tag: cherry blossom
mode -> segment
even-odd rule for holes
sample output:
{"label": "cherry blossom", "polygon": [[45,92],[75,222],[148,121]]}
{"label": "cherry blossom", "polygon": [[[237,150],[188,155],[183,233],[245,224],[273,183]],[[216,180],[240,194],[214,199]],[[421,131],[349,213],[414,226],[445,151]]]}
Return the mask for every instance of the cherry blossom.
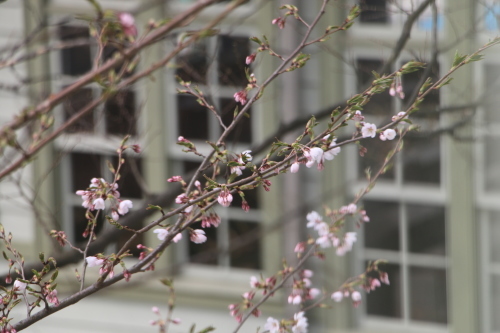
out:
{"label": "cherry blossom", "polygon": [[246,65],[249,65],[255,61],[256,55],[257,54],[253,53],[246,57]]}
{"label": "cherry blossom", "polygon": [[295,333],[307,333],[308,324],[308,320],[307,319],[304,315],[304,311],[294,314],[294,317],[295,323],[292,327],[292,332]]}
{"label": "cherry blossom", "polygon": [[299,170],[299,166],[301,165],[297,162],[295,162],[291,165],[290,170],[290,172],[293,173],[297,173]]}
{"label": "cherry blossom", "polygon": [[88,267],[92,267],[101,266],[104,262],[105,261],[104,259],[100,259],[94,256],[88,256],[90,257],[86,257],[85,260],[87,264]]}
{"label": "cherry blossom", "polygon": [[266,324],[264,326],[264,331],[268,331],[270,333],[279,333],[280,328],[280,324],[278,320],[271,317],[270,316],[267,320]]}
{"label": "cherry blossom", "polygon": [[133,207],[133,205],[132,201],[128,200],[124,200],[119,203],[118,212],[120,215],[124,215],[128,213],[129,211],[129,209]]}
{"label": "cherry blossom", "polygon": [[360,292],[356,291],[353,291],[351,295],[351,299],[355,302],[360,302],[362,298]]}
{"label": "cherry blossom", "polygon": [[103,199],[102,198],[98,198],[93,201],[93,208],[96,210],[104,210],[105,208],[105,203]]}
{"label": "cherry blossom", "polygon": [[365,138],[371,137],[371,138],[375,137],[377,128],[375,124],[368,123],[364,123],[362,129],[361,128],[362,137]]}
{"label": "cherry blossom", "polygon": [[343,293],[340,291],[335,291],[337,292],[332,293],[331,298],[336,302],[341,302],[343,298]]}
{"label": "cherry blossom", "polygon": [[14,288],[21,292],[25,290],[27,286],[27,283],[17,280],[14,283]]}
{"label": "cherry blossom", "polygon": [[117,15],[119,23],[122,25],[122,28],[125,35],[130,36],[136,36],[137,34],[137,29],[135,25],[135,19],[130,13],[122,12]]}
{"label": "cherry blossom", "polygon": [[197,230],[193,230],[190,234],[190,240],[195,243],[197,244],[204,243],[207,239],[207,238],[204,231],[200,229],[195,229]]}
{"label": "cherry blossom", "polygon": [[169,232],[168,230],[164,229],[156,229],[152,232],[155,233],[156,233],[159,240],[162,241],[168,236]]}
{"label": "cherry blossom", "polygon": [[223,189],[220,193],[218,199],[218,203],[224,207],[229,207],[233,199],[233,197],[229,191],[228,189]]}
{"label": "cherry blossom", "polygon": [[386,129],[385,131],[380,134],[380,139],[383,141],[389,140],[393,140],[396,136],[396,131],[393,129]]}
{"label": "cherry blossom", "polygon": [[247,94],[246,90],[242,90],[240,91],[235,93],[233,97],[234,97],[235,101],[241,103],[241,105],[245,105],[247,101]]}
{"label": "cherry blossom", "polygon": [[273,19],[272,22],[273,25],[277,25],[280,29],[283,29],[285,26],[285,19],[284,19],[280,17]]}
{"label": "cherry blossom", "polygon": [[256,288],[259,287],[260,284],[259,281],[256,276],[251,276],[250,279],[250,285],[252,288]]}
{"label": "cherry blossom", "polygon": [[323,222],[323,218],[315,211],[312,211],[306,215],[306,218],[308,222],[307,225],[308,228],[314,227],[319,224]]}

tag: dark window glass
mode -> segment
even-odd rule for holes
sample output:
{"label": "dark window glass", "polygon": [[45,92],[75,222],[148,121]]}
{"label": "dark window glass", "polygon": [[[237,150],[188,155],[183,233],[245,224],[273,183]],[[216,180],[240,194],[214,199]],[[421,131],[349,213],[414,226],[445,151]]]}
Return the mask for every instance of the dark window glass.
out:
{"label": "dark window glass", "polygon": [[[92,90],[88,88],[81,88],[71,95],[64,101],[63,105],[65,120],[67,120],[73,116],[74,114],[78,112],[89,103],[92,101]],[[68,127],[66,131],[71,133],[80,132],[93,132],[94,126],[93,112],[91,110],[88,114],[81,118],[74,124]]]}
{"label": "dark window glass", "polygon": [[409,224],[409,246],[410,252],[417,253],[445,255],[446,253],[445,234],[445,211],[443,207],[430,206],[426,205],[407,205],[407,213]]}
{"label": "dark window glass", "polygon": [[430,322],[447,323],[447,297],[446,292],[447,288],[446,281],[446,271],[441,269],[414,267],[410,267],[409,277],[410,279],[410,315],[412,320],[420,320]]}
{"label": "dark window glass", "polygon": [[[250,209],[259,209],[259,204],[258,191],[259,190],[255,189],[254,190],[244,191],[243,192],[245,196],[245,200],[249,203]],[[231,204],[231,206],[236,207],[240,207],[241,209],[242,201],[241,196],[237,193],[236,192],[233,196],[233,200]],[[249,177],[252,173],[248,169],[244,169],[241,178]]]}
{"label": "dark window glass", "polygon": [[386,0],[361,0],[359,3],[362,10],[360,16],[360,21],[363,23],[370,23],[383,24],[388,22],[389,20],[388,14],[386,6]]}
{"label": "dark window glass", "polygon": [[107,100],[105,106],[106,128],[107,134],[118,135],[128,135],[126,134],[135,135],[136,133],[136,128],[135,95],[133,91],[120,91],[119,93]]}
{"label": "dark window glass", "polygon": [[[132,236],[134,234],[130,231],[124,230],[117,230],[116,241],[116,249],[117,251],[121,249],[125,244]],[[136,245],[143,244],[144,244],[144,234],[142,234],[137,236],[132,242],[128,248],[130,254],[134,257],[138,258],[140,254],[143,250],[139,250]]]}
{"label": "dark window glass", "polygon": [[207,109],[199,104],[194,97],[185,95],[177,95],[178,107],[178,131],[180,135],[185,137],[190,140],[209,140],[208,131],[209,127],[208,120],[208,113]]}
{"label": "dark window glass", "polygon": [[[439,66],[435,65],[431,70],[429,74],[424,79],[425,68],[419,70],[402,76],[402,80],[403,90],[405,94],[404,103],[402,104],[408,104],[413,96],[413,95],[417,94],[420,87],[427,78],[427,77],[431,77],[434,83],[439,77]],[[424,100],[419,106],[419,110],[411,115],[415,117],[435,120],[439,119],[439,113],[435,111],[439,107],[440,101],[440,97],[439,90],[433,90],[426,96]],[[407,61],[400,64],[404,65]]]}
{"label": "dark window glass", "polygon": [[[363,114],[368,115],[382,116],[384,122],[389,121],[393,114],[393,98],[389,95],[388,91],[372,96],[372,97],[369,103],[364,106]],[[358,89],[360,93],[370,86],[375,78],[371,71],[379,72],[377,71],[382,67],[383,63],[381,60],[367,59],[357,59],[357,69]]]}
{"label": "dark window glass", "polygon": [[[366,169],[370,167],[371,175],[372,177],[379,171],[383,164],[389,152],[394,148],[396,143],[393,141],[382,141],[377,138],[369,138],[361,141],[361,145],[367,150],[363,157],[360,157],[358,166],[359,166],[358,174],[360,179],[366,178]],[[385,173],[380,175],[379,179],[394,179],[394,168],[392,167],[387,168]],[[392,164],[390,162],[389,166]]]}
{"label": "dark window glass", "polygon": [[365,248],[392,250],[398,251],[400,249],[399,234],[399,206],[395,203],[375,201],[364,201],[364,207],[370,219],[370,222],[364,225],[365,231]]}
{"label": "dark window glass", "polygon": [[72,153],[71,156],[72,185],[72,191],[75,192],[78,190],[84,190],[88,188],[91,180],[93,178],[101,177],[102,173],[101,166],[101,156],[96,154],[76,153]]}
{"label": "dark window glass", "polygon": [[218,43],[219,41],[218,50],[219,71],[218,74],[220,84],[232,86],[245,86],[248,82],[246,78],[245,69],[246,65],[245,64],[246,57],[250,54],[249,43],[248,38],[241,37],[219,36]]}
{"label": "dark window glass", "polygon": [[186,81],[203,84],[206,84],[206,77],[209,65],[207,49],[207,44],[201,41],[183,50],[177,58],[177,69],[176,74],[181,80]]}
{"label": "dark window glass", "polygon": [[415,182],[436,184],[440,184],[440,139],[438,135],[424,137],[419,135],[418,133],[409,133],[405,136],[404,143],[404,147],[401,153],[402,153],[404,166],[403,173],[403,180],[406,182]]}
{"label": "dark window glass", "polygon": [[[74,235],[75,239],[73,241],[77,244],[88,241],[88,237],[84,238],[83,235],[87,227],[88,223],[86,216],[86,208],[79,206],[75,206],[77,207],[73,207],[73,215]],[[102,211],[99,211],[99,215],[94,231],[97,234],[103,229],[104,223],[104,216]],[[93,214],[97,214],[97,211],[94,211]]]}
{"label": "dark window glass", "polygon": [[[228,136],[226,140],[227,143],[234,143],[238,142],[243,143],[251,143],[252,139],[252,134],[251,117],[243,116],[231,133]],[[221,110],[223,123],[227,126],[229,126],[233,120],[234,116],[234,112],[237,106],[241,109],[241,107],[236,103],[234,99],[224,98],[220,100]],[[247,113],[251,116],[251,109]]]}
{"label": "dark window glass", "polygon": [[253,222],[246,222],[229,220],[230,236],[230,263],[231,267],[254,269],[261,269],[261,256],[260,243],[259,241],[261,237],[260,232],[260,224]]}
{"label": "dark window glass", "polygon": [[[125,161],[120,170],[121,179],[118,182],[119,187],[118,190],[122,198],[142,198],[142,191],[139,182],[141,180],[142,174],[141,159],[126,157]],[[116,169],[118,160],[116,156],[112,158],[113,167]]]}
{"label": "dark window glass", "polygon": [[[207,237],[207,241],[205,243],[197,244],[189,241],[189,252],[190,262],[195,263],[210,265],[217,265],[218,261],[219,251],[217,243],[217,228],[212,227],[203,229]],[[193,229],[201,229],[201,223],[197,223],[192,226]],[[184,236],[189,237],[186,233]]]}
{"label": "dark window glass", "polygon": [[402,318],[402,306],[401,302],[402,296],[402,279],[400,266],[395,264],[387,264],[380,267],[382,271],[387,272],[390,280],[390,286],[383,284],[374,291],[367,295],[367,313],[371,315],[398,318]]}
{"label": "dark window glass", "polygon": [[[91,67],[91,60],[90,45],[83,45],[61,49],[61,59],[62,73],[66,75],[77,76],[90,71]],[[89,40],[89,32],[87,27],[61,25],[59,28],[59,36],[62,42],[70,42],[77,39],[85,39]]]}

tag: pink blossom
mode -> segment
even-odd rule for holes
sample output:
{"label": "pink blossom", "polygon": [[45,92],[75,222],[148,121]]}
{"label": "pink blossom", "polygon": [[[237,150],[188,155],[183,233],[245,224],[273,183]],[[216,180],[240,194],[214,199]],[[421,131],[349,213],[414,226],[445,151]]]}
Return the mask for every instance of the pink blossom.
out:
{"label": "pink blossom", "polygon": [[27,286],[27,283],[17,280],[14,283],[14,288],[21,292],[25,290]]}
{"label": "pink blossom", "polygon": [[320,223],[322,222],[322,218],[316,211],[312,211],[306,215],[306,218],[308,222],[307,225],[308,228],[313,227],[314,227]]}
{"label": "pink blossom", "polygon": [[119,215],[117,211],[116,210],[112,210],[111,212],[111,216],[113,220],[117,221],[119,219]]}
{"label": "pink blossom", "polygon": [[256,288],[260,286],[260,284],[257,278],[258,277],[252,276],[250,278],[250,285],[252,288]]}
{"label": "pink blossom", "polygon": [[291,165],[290,170],[290,172],[293,173],[297,173],[299,170],[299,166],[301,165],[297,162],[295,162]]}
{"label": "pink blossom", "polygon": [[264,331],[268,331],[270,333],[279,333],[280,329],[280,324],[278,320],[271,317],[270,316],[267,320],[266,324],[264,326]]}
{"label": "pink blossom", "polygon": [[336,302],[340,302],[343,298],[343,293],[341,291],[337,291],[335,292],[331,295],[331,298]]}
{"label": "pink blossom", "polygon": [[311,278],[314,274],[314,272],[313,271],[308,269],[304,269],[302,273],[303,277],[307,278]]}
{"label": "pink blossom", "polygon": [[204,243],[207,239],[207,238],[204,231],[200,229],[195,229],[197,230],[193,230],[190,234],[190,240],[195,243],[197,244]]}
{"label": "pink blossom", "polygon": [[98,198],[93,201],[93,209],[98,210],[104,210],[105,208],[105,203],[103,199],[102,198]]}
{"label": "pink blossom", "polygon": [[337,147],[336,139],[333,139],[329,146],[329,150],[325,151],[323,154],[323,159],[329,160],[333,160],[335,156],[339,154],[341,150],[341,147]]}
{"label": "pink blossom", "polygon": [[179,318],[175,318],[171,319],[171,322],[174,324],[179,324],[181,323],[181,319]]}
{"label": "pink blossom", "polygon": [[357,110],[353,116],[353,119],[357,121],[362,121],[364,120],[364,116],[362,115],[361,111]]}
{"label": "pink blossom", "polygon": [[183,180],[181,176],[174,176],[170,178],[166,181],[169,182],[179,182]]}
{"label": "pink blossom", "polygon": [[178,243],[182,238],[182,233],[179,233],[175,235],[172,240],[174,243]]}
{"label": "pink blossom", "polygon": [[302,297],[300,295],[292,294],[288,297],[288,303],[296,305],[301,303],[302,301]]}
{"label": "pink blossom", "polygon": [[380,134],[380,139],[383,141],[389,140],[393,140],[396,136],[396,131],[393,129],[386,129],[385,131]]}
{"label": "pink blossom", "polygon": [[362,136],[363,138],[372,137],[372,138],[375,137],[377,128],[375,124],[368,123],[364,123],[362,128],[361,130]]}
{"label": "pink blossom", "polygon": [[134,207],[132,201],[128,200],[122,200],[119,205],[118,212],[120,215],[124,215],[128,213],[130,208]]}
{"label": "pink blossom", "polygon": [[183,193],[179,195],[178,195],[175,200],[176,203],[179,204],[187,203],[189,200],[186,195],[187,194]]}
{"label": "pink blossom", "polygon": [[277,25],[280,29],[283,29],[285,25],[285,20],[283,18],[279,17],[274,19],[273,18],[272,23],[273,25]]}
{"label": "pink blossom", "polygon": [[46,298],[48,302],[53,304],[57,306],[58,304],[59,306],[59,301],[57,295],[57,290],[54,289],[47,294]]}
{"label": "pink blossom", "polygon": [[403,118],[406,117],[406,112],[402,111],[400,112],[396,115],[392,117],[392,121],[395,121]]}
{"label": "pink blossom", "polygon": [[299,242],[295,247],[294,252],[297,253],[303,253],[305,250],[305,243],[303,242]]}
{"label": "pink blossom", "polygon": [[319,147],[313,147],[308,150],[304,151],[304,155],[307,159],[309,161],[305,164],[308,168],[312,167],[317,161],[318,165],[318,169],[321,170],[322,168],[323,155],[324,151]]}
{"label": "pink blossom", "polygon": [[162,241],[168,236],[169,232],[168,230],[164,229],[156,229],[152,232],[155,233],[156,233],[159,240]]}
{"label": "pink blossom", "polygon": [[245,105],[247,102],[247,94],[246,90],[242,90],[240,91],[235,93],[233,97],[234,97],[235,101],[241,103],[241,105]]}
{"label": "pink blossom", "polygon": [[256,58],[256,54],[254,53],[246,57],[246,65],[249,65],[254,62]]}
{"label": "pink blossom", "polygon": [[311,288],[309,291],[308,295],[310,299],[314,299],[321,294],[321,291],[317,288]]}
{"label": "pink blossom", "polygon": [[295,323],[292,327],[292,333],[307,333],[308,324],[308,320],[307,319],[304,315],[304,311],[294,314],[294,317]]}
{"label": "pink blossom", "polygon": [[87,263],[87,266],[90,267],[101,266],[104,262],[105,261],[104,259],[100,259],[94,256],[88,256],[90,257],[86,257],[85,259]]}
{"label": "pink blossom", "polygon": [[135,25],[135,21],[133,16],[130,13],[122,12],[117,15],[119,23],[121,24],[124,34],[128,36],[136,36],[137,34],[137,29]]}
{"label": "pink blossom", "polygon": [[228,189],[223,189],[220,193],[218,199],[218,203],[224,207],[229,207],[233,199],[233,197],[229,191]]}
{"label": "pink blossom", "polygon": [[155,306],[152,307],[152,312],[156,314],[159,314],[159,308]]}
{"label": "pink blossom", "polygon": [[354,291],[351,295],[351,299],[355,302],[360,302],[362,298],[360,292],[356,291]]}
{"label": "pink blossom", "polygon": [[389,282],[388,274],[385,272],[380,272],[379,275],[380,281],[385,284],[388,285],[390,285],[390,280]]}

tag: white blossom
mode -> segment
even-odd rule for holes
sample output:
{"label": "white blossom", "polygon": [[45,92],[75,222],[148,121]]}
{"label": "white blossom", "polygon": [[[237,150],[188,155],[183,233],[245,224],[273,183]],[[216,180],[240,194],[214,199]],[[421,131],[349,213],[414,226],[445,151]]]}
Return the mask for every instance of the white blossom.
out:
{"label": "white blossom", "polygon": [[386,129],[385,131],[380,134],[380,139],[383,141],[389,140],[393,140],[396,136],[396,131],[393,129]]}
{"label": "white blossom", "polygon": [[335,291],[337,292],[332,293],[331,297],[335,302],[339,302],[342,301],[343,297],[343,293],[340,291]]}
{"label": "white blossom", "polygon": [[120,215],[124,215],[128,213],[130,208],[134,207],[132,201],[128,200],[124,200],[122,201],[121,201],[118,208],[118,212]]}
{"label": "white blossom", "polygon": [[156,233],[159,240],[162,241],[168,236],[169,232],[168,230],[164,229],[156,229],[152,232],[155,233]]}
{"label": "white blossom", "polygon": [[94,256],[90,256],[85,258],[88,267],[94,267],[102,265],[104,263],[104,259],[98,259],[98,258]]}
{"label": "white blossom", "polygon": [[371,137],[371,138],[375,137],[377,128],[375,124],[368,123],[364,123],[364,124],[361,130],[362,136],[364,138]]}
{"label": "white blossom", "polygon": [[195,229],[197,230],[193,230],[190,235],[190,240],[193,242],[198,244],[203,243],[207,240],[207,238],[204,231],[200,229]]}
{"label": "white blossom", "polygon": [[278,320],[271,317],[270,316],[267,320],[266,324],[264,326],[264,331],[268,331],[270,333],[279,333],[280,325]]}
{"label": "white blossom", "polygon": [[26,288],[27,287],[27,283],[17,280],[14,283],[14,288],[16,288],[20,291],[24,291]]}

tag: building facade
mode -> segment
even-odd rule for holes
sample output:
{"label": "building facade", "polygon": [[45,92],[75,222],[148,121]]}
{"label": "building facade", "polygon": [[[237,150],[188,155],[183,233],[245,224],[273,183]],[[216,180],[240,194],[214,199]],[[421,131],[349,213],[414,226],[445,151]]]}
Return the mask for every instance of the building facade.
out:
{"label": "building facade", "polygon": [[[352,275],[359,274],[370,260],[386,259],[391,284],[366,295],[357,309],[346,302],[310,313],[310,332],[412,332],[489,333],[500,332],[500,250],[496,242],[500,220],[499,132],[496,128],[500,67],[498,46],[487,51],[485,59],[456,71],[452,84],[430,94],[412,119],[421,129],[406,136],[404,147],[388,170],[362,201],[371,221],[358,230],[357,248],[344,258],[331,253],[325,262],[314,261],[309,265],[317,272],[313,282],[331,292]],[[86,188],[91,177],[110,175],[106,161],[117,161],[114,152],[125,134],[144,147],[142,154],[127,157],[120,186],[123,197],[134,201],[134,208],[174,186],[165,181],[171,176],[191,172],[200,157],[184,153],[175,142],[180,135],[194,142],[201,153],[220,135],[220,124],[191,96],[177,93],[179,79],[198,85],[221,113],[222,122],[230,122],[236,105],[232,95],[246,86],[245,58],[257,48],[248,38],[265,34],[280,53],[290,51],[304,33],[300,25],[289,18],[284,30],[270,24],[284,3],[294,3],[307,21],[319,10],[319,1],[299,0],[284,2],[251,0],[244,4],[218,26],[218,33],[186,48],[163,70],[115,95],[67,130],[31,164],[0,187],[5,200],[0,203],[0,221],[14,236],[23,252],[36,258],[39,249],[51,252],[50,240],[40,235],[51,229],[64,230],[72,242],[81,242],[86,222],[77,191]],[[321,172],[309,169],[275,179],[270,192],[256,190],[244,195],[251,208],[246,214],[237,199],[230,208],[216,210],[224,222],[217,228],[206,229],[209,240],[202,246],[183,241],[169,249],[151,277],[143,276],[94,296],[27,329],[31,332],[50,330],[67,332],[156,331],[148,323],[156,318],[149,308],[166,306],[167,292],[157,279],[173,276],[177,292],[177,305],[174,315],[184,322],[171,330],[185,333],[193,322],[200,329],[211,324],[223,332],[237,326],[226,307],[240,300],[252,275],[270,276],[280,269],[283,256],[292,262],[289,252],[307,235],[304,215],[325,205],[335,208],[349,203],[367,185],[365,169],[377,170],[394,144],[373,139],[360,142],[368,152],[361,158],[357,144],[346,148]],[[296,118],[319,113],[348,99],[372,81],[372,71],[392,72],[411,59],[428,63],[426,69],[402,77],[403,99],[380,93],[363,111],[367,121],[381,125],[409,105],[419,84],[428,76],[435,79],[447,73],[457,49],[460,54],[472,53],[497,35],[499,8],[495,1],[453,0],[434,1],[415,22],[410,37],[400,52],[394,52],[409,16],[424,2],[419,0],[365,0],[360,3],[363,10],[354,27],[318,46],[306,48],[313,58],[303,69],[286,74],[266,90],[266,95],[251,107],[250,115],[228,140],[228,148],[236,154],[256,146],[281,126]],[[0,121],[6,122],[20,109],[66,87],[94,67],[94,61],[109,59],[119,50],[110,46],[101,51],[92,42],[92,33],[82,16],[92,14],[92,7],[85,1],[52,0],[10,1],[0,4],[0,15],[5,15],[1,45],[11,44],[43,24],[50,32],[34,44],[31,49],[59,43],[76,43],[73,47],[58,49],[16,68],[31,79],[45,77],[16,94],[5,91],[1,98],[6,110]],[[195,3],[189,0],[151,1],[133,0],[127,1],[105,0],[102,7],[116,11],[134,13],[140,35],[151,19],[170,18]],[[135,70],[145,69],[174,48],[182,32],[202,27],[222,11],[229,1],[222,1],[203,12],[190,26],[179,30],[143,52]],[[57,126],[104,91],[97,82],[80,89],[53,111]],[[263,308],[263,317],[252,319],[243,332],[252,332],[270,316],[280,318],[292,312],[283,293]],[[341,23],[354,1],[330,1],[320,28]],[[250,68],[259,80],[271,72],[279,59],[260,54]],[[73,273],[75,266],[69,266],[59,284],[61,294],[77,291]],[[124,243],[128,234],[123,231],[105,250],[111,252]],[[159,242],[152,234],[137,242],[153,246]],[[2,80],[16,85],[18,77],[3,73]],[[102,232],[111,227],[102,222]],[[390,58],[394,64],[383,68]],[[90,271],[89,280],[98,273]],[[294,140],[293,133],[284,138]]]}

